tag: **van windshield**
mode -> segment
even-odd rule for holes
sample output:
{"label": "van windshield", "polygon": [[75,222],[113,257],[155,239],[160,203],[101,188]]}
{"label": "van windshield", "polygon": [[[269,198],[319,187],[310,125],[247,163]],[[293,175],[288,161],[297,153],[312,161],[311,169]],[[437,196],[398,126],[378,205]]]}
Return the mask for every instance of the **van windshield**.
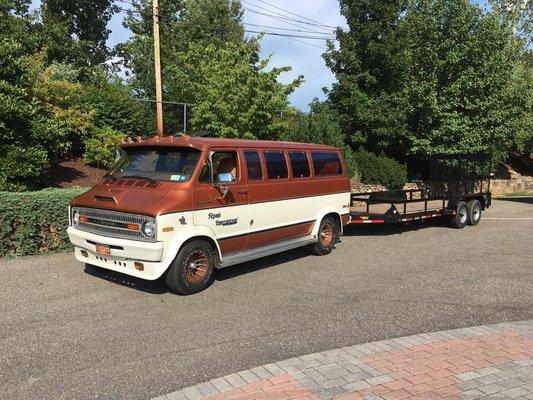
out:
{"label": "van windshield", "polygon": [[188,148],[130,148],[125,150],[123,155],[112,167],[108,176],[116,179],[127,178],[142,179],[160,181],[172,181],[181,182],[188,181],[194,173],[201,154],[199,150]]}

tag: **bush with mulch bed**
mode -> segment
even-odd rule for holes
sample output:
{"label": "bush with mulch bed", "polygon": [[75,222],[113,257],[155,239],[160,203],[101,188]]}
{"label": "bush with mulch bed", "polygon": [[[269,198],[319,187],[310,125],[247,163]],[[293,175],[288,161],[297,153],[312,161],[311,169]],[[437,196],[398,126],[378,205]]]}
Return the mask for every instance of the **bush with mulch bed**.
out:
{"label": "bush with mulch bed", "polygon": [[31,192],[0,192],[0,257],[5,257],[51,253],[71,249],[66,231],[68,224],[68,206],[71,199],[87,190],[87,188],[74,187],[65,189],[47,189]]}

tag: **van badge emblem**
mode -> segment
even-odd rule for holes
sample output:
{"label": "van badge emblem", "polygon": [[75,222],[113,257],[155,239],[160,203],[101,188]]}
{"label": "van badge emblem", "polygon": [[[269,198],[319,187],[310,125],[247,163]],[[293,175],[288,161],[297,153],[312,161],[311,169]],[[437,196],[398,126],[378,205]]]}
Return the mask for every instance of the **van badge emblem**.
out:
{"label": "van badge emblem", "polygon": [[215,212],[217,213],[209,213],[208,216],[209,219],[216,219],[221,217],[221,213],[219,212]]}
{"label": "van badge emblem", "polygon": [[238,221],[238,218],[232,218],[234,219],[220,220],[215,221],[215,225],[217,226],[221,226],[236,225]]}
{"label": "van badge emblem", "polygon": [[186,223],[187,223],[185,218],[183,215],[180,219],[179,217],[179,221],[182,225],[186,225]]}

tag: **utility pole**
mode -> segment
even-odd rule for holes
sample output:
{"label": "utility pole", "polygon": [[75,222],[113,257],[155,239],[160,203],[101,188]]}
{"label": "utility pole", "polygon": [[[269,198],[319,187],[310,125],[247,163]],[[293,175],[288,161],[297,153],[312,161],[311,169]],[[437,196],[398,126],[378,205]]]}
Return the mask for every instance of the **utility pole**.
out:
{"label": "utility pole", "polygon": [[156,130],[158,136],[162,137],[164,133],[163,126],[163,113],[161,73],[160,48],[159,25],[159,9],[158,0],[153,0],[153,26],[154,48],[155,81],[156,87]]}

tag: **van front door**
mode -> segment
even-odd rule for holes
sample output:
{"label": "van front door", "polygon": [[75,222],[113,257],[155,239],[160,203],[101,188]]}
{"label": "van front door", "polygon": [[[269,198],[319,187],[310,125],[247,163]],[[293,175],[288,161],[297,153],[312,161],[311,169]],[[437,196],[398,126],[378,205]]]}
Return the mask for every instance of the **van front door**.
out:
{"label": "van front door", "polygon": [[244,250],[249,228],[249,210],[247,185],[244,177],[241,157],[237,151],[224,149],[212,149],[209,157],[206,161],[199,178],[193,189],[193,219],[195,226],[206,226],[214,232],[218,240],[223,256]]}

